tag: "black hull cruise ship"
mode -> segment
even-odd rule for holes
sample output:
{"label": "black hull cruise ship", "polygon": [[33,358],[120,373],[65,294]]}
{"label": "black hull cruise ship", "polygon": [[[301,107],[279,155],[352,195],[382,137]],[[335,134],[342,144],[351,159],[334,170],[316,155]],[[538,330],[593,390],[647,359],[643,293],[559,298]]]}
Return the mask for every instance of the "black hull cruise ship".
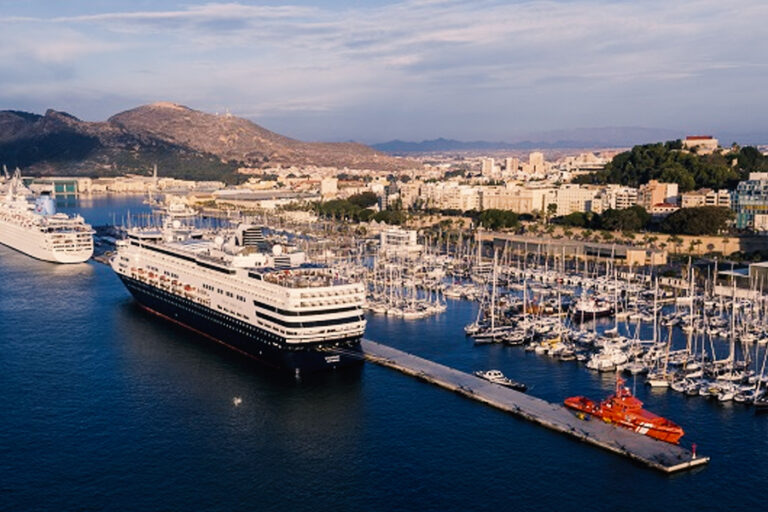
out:
{"label": "black hull cruise ship", "polygon": [[282,246],[268,246],[259,227],[239,226],[227,240],[218,233],[207,234],[190,228],[182,228],[177,221],[161,230],[133,230],[120,242],[110,264],[140,306],[151,313],[189,329],[266,365],[300,374],[337,368],[361,363],[360,342],[365,326],[363,284],[343,281],[330,269],[306,263],[302,252],[284,252]]}

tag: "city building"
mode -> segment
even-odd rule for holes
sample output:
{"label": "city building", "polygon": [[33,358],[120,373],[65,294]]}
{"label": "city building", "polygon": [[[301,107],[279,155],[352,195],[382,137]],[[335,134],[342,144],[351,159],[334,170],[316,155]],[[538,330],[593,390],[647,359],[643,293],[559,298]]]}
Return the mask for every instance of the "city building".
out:
{"label": "city building", "polygon": [[613,184],[608,184],[599,188],[594,198],[591,203],[591,211],[600,215],[608,209],[625,209],[637,205],[637,188]]}
{"label": "city building", "polygon": [[623,186],[612,186],[616,188],[608,188],[611,192],[611,208],[616,209],[624,209],[629,208],[638,204],[638,191],[636,188]]}
{"label": "city building", "polygon": [[288,190],[261,190],[257,191],[246,189],[225,189],[214,192],[213,196],[216,204],[225,204],[242,207],[248,209],[265,209],[269,210],[295,202],[305,202],[319,201],[321,198],[319,194],[300,193]]}
{"label": "city building", "polygon": [[488,178],[492,178],[496,177],[500,174],[497,169],[494,158],[483,158],[481,161],[481,172],[482,176]]}
{"label": "city building", "polygon": [[738,184],[736,191],[733,193],[731,206],[736,215],[736,227],[739,229],[750,229],[763,234],[768,233],[768,173],[750,173],[748,180],[742,181]]}
{"label": "city building", "polygon": [[678,183],[663,183],[656,180],[650,180],[647,184],[641,185],[638,190],[638,204],[649,211],[654,205],[667,203],[668,204],[677,204],[678,200]]}
{"label": "city building", "polygon": [[697,136],[688,136],[682,141],[683,145],[683,148],[693,151],[699,154],[710,154],[719,148],[718,140],[708,135],[699,135]]}
{"label": "city building", "polygon": [[476,187],[468,185],[460,185],[455,182],[437,182],[425,184],[421,189],[421,193],[420,197],[423,199],[425,208],[432,208],[444,210],[456,210],[461,211],[476,210],[480,209],[480,187]]}
{"label": "city building", "polygon": [[556,164],[559,169],[572,172],[577,174],[580,173],[594,172],[603,169],[608,162],[608,159],[591,152],[586,152],[575,156],[568,156],[561,159]]}
{"label": "city building", "polygon": [[334,198],[338,195],[338,179],[334,177],[326,177],[321,180],[320,185],[320,193],[323,200],[326,200]]}
{"label": "city building", "polygon": [[680,208],[677,204],[667,203],[657,203],[652,206],[647,210],[650,215],[655,218],[663,218],[680,209]]}
{"label": "city building", "polygon": [[590,188],[573,184],[564,184],[557,188],[553,188],[549,196],[545,199],[546,203],[543,207],[545,212],[550,204],[556,204],[556,209],[554,215],[559,216],[568,215],[575,212],[586,212],[593,211],[592,205],[598,195],[599,190],[595,188]]}
{"label": "city building", "polygon": [[517,173],[519,169],[519,159],[516,157],[508,157],[505,161],[505,172],[510,175]]}
{"label": "city building", "polygon": [[417,232],[414,230],[406,230],[399,228],[390,228],[380,232],[380,251],[387,256],[397,256],[414,257],[419,255],[422,250],[422,245],[417,243]]}
{"label": "city building", "polygon": [[641,247],[612,243],[605,243],[536,237],[489,231],[477,231],[476,240],[485,245],[491,246],[500,251],[506,250],[517,254],[536,254],[549,255],[570,258],[617,262],[629,266],[666,265],[668,254],[666,250]]}
{"label": "city building", "polygon": [[694,191],[692,191],[681,194],[681,207],[686,208],[706,206],[712,206],[731,207],[731,192],[725,189],[715,190],[705,188]]}
{"label": "city building", "polygon": [[421,188],[423,184],[419,181],[415,180],[400,184],[400,198],[402,202],[402,207],[406,209],[416,206],[420,199]]}
{"label": "city building", "polygon": [[536,174],[544,172],[545,168],[545,161],[543,153],[539,152],[531,152],[529,155],[529,165],[532,173]]}
{"label": "city building", "polygon": [[518,213],[531,213],[533,210],[533,192],[529,189],[513,185],[511,186],[489,186],[480,188],[480,208],[483,210],[492,209],[509,210]]}

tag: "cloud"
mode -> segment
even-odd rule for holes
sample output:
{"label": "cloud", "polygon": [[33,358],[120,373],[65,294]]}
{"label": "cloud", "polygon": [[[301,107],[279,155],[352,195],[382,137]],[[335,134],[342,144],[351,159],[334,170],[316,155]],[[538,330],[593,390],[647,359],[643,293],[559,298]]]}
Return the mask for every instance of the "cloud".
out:
{"label": "cloud", "polygon": [[[36,94],[60,95],[61,90],[137,100],[172,99],[201,108],[220,109],[227,103],[253,115],[299,119],[302,112],[315,116],[323,114],[348,122],[348,111],[363,116],[392,118],[391,125],[378,130],[427,125],[430,118],[471,128],[474,122],[502,137],[511,120],[542,130],[586,122],[632,124],[631,115],[661,124],[677,117],[704,118],[698,109],[727,92],[741,75],[740,95],[730,101],[743,104],[756,101],[767,76],[762,51],[766,43],[761,20],[768,19],[768,4],[757,0],[741,1],[738,9],[713,0],[618,2],[603,0],[553,1],[492,1],[408,0],[370,7],[352,7],[207,3],[174,9],[88,13],[49,16],[11,15],[0,19],[7,28],[0,37],[0,57],[22,77],[36,75],[23,70],[54,64],[69,71],[48,84],[34,84]],[[715,113],[728,123],[736,122],[725,106]],[[350,133],[365,125],[364,119],[348,125]],[[423,137],[441,134],[439,125]],[[103,105],[104,114],[110,113],[111,105]]]}

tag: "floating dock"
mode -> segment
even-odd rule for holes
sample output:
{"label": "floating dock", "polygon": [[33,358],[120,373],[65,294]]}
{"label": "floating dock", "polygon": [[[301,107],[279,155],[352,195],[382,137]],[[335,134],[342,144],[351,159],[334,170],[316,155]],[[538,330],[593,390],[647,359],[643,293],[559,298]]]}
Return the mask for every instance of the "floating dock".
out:
{"label": "floating dock", "polygon": [[546,401],[487,381],[475,376],[369,340],[362,340],[362,348],[368,361],[393,369],[526,419],[546,427],[635,460],[666,473],[672,473],[707,464],[710,458],[694,455],[690,450],[593,419],[588,421],[582,420],[563,406]]}

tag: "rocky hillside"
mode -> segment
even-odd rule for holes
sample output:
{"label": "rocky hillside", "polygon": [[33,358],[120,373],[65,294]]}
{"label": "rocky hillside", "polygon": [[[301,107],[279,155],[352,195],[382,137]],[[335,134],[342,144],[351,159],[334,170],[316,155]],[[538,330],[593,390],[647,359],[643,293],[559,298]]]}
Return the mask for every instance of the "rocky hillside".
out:
{"label": "rocky hillside", "polygon": [[354,169],[398,170],[414,166],[413,162],[391,157],[360,144],[352,143],[307,143],[279,135],[244,119],[229,115],[212,115],[170,103],[155,103],[120,113],[103,122],[85,122],[65,113],[50,110],[43,116],[17,111],[0,111],[0,162],[12,167],[21,167],[30,174],[113,175],[129,172],[147,172],[156,162],[164,175],[190,178],[211,179],[231,178],[236,167],[264,167],[277,165],[310,165],[346,167]]}

